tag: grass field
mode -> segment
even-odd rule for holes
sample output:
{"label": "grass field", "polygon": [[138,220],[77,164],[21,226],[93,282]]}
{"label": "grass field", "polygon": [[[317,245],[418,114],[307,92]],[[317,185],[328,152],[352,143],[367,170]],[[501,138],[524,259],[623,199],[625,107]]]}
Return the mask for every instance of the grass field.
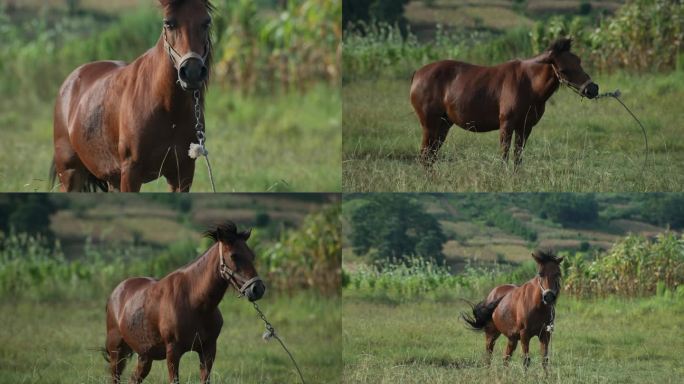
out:
{"label": "grass field", "polygon": [[684,160],[684,147],[679,139],[684,113],[679,106],[684,93],[684,72],[658,75],[594,74],[594,79],[601,87],[602,92],[619,88],[623,93],[623,100],[634,112],[646,127],[649,144],[648,162],[644,162],[644,141],[639,126],[615,100],[605,99],[596,101],[582,100],[566,89],[560,89],[548,102],[544,116],[533,130],[525,150],[522,168],[515,173],[511,163],[502,166],[499,154],[498,133],[469,133],[458,127],[452,128],[440,153],[439,160],[429,174],[417,161],[422,131],[408,100],[410,73],[403,80],[381,77],[375,80],[362,79],[344,84],[342,89],[343,111],[343,191],[506,191],[623,192],[681,191],[684,184],[684,175],[679,169]]}
{"label": "grass field", "polygon": [[535,383],[539,382],[560,383],[678,383],[684,373],[680,357],[684,342],[679,336],[684,326],[684,306],[683,301],[663,298],[577,300],[561,296],[557,308],[556,328],[551,343],[549,376],[545,377],[540,363],[539,344],[536,338],[530,343],[531,367],[527,373],[523,372],[520,345],[515,353],[508,368],[503,368],[502,359],[505,341],[502,337],[497,342],[492,368],[483,365],[484,336],[466,329],[458,317],[460,311],[467,310],[464,303],[452,300],[441,302],[427,301],[399,304],[377,300],[364,300],[343,294],[343,337],[344,383]]}
{"label": "grass field", "polygon": [[[0,383],[108,383],[106,364],[98,350],[103,346],[105,335],[105,298],[95,302],[58,302],[48,303],[20,302],[0,304],[0,338],[2,342],[0,349]],[[299,363],[305,377],[311,383],[340,383],[341,358],[340,299],[326,299],[305,294],[292,297],[267,295],[259,304]],[[287,355],[275,340],[266,343],[260,338],[265,328],[250,304],[245,299],[237,300],[228,292],[221,305],[225,323],[218,341],[217,357],[212,374],[212,383],[297,383],[299,379]],[[199,383],[199,361],[196,354],[188,353],[181,359],[181,383]],[[159,361],[154,363],[146,382],[159,383],[168,381],[166,363]],[[127,380],[135,364],[135,359],[129,363],[123,377]]]}
{"label": "grass field", "polygon": [[[245,97],[229,91],[213,90],[208,96],[208,104],[205,112],[207,120],[207,142],[216,187],[219,192],[308,191],[340,191],[340,156],[341,141],[340,131],[341,121],[339,92],[331,87],[321,86],[305,94],[295,94],[279,96]],[[0,126],[4,126],[2,150],[0,154],[0,190],[22,192],[47,191],[49,168],[53,153],[52,138],[52,104],[37,104],[26,110],[0,109]],[[204,160],[197,161],[193,192],[210,192],[211,188]],[[143,192],[168,191],[164,178],[143,186]]]}

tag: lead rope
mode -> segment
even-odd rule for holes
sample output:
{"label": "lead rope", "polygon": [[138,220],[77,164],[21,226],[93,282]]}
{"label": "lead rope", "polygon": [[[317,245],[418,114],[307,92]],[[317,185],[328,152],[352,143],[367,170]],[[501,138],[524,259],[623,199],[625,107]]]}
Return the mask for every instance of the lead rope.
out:
{"label": "lead rope", "polygon": [[[626,105],[620,98],[621,94],[620,90],[618,89],[612,92],[607,92],[597,95],[594,100],[607,97],[611,97],[618,101],[624,108],[630,114],[640,127],[644,137],[645,147],[644,162],[643,167],[645,170],[648,160],[648,153],[649,153],[647,136],[645,127],[636,116]],[[586,97],[579,91],[591,81],[591,79],[587,80],[582,86],[578,87],[571,83],[561,76],[555,65],[552,64],[552,68],[560,84],[564,85],[583,98]]]}
{"label": "lead rope", "polygon": [[208,155],[208,152],[204,144],[206,139],[204,130],[204,126],[201,122],[200,90],[194,90],[194,99],[195,101],[194,110],[196,121],[195,130],[198,143],[190,143],[188,154],[190,158],[196,159],[201,156],[205,157],[205,162],[207,167],[211,185],[213,193],[216,193],[215,183],[214,185],[213,175]]}
{"label": "lead rope", "polygon": [[283,342],[276,333],[274,328],[269,321],[268,321],[256,302],[252,302],[255,309],[258,313],[261,320],[265,323],[266,331],[263,335],[262,338],[267,341],[274,337],[277,340],[288,355],[293,363],[300,378],[302,384],[306,384],[300,369],[296,361],[291,353],[287,348]]}
{"label": "lead rope", "polygon": [[608,92],[597,95],[595,99],[603,98],[607,97],[611,97],[618,101],[624,108],[633,118],[637,122],[641,129],[643,134],[645,145],[645,154],[643,167],[645,168],[647,164],[648,160],[648,153],[649,153],[647,136],[645,127],[643,125],[640,121],[635,115],[625,104],[620,98],[621,94],[620,90],[616,88],[616,90],[612,92]]}

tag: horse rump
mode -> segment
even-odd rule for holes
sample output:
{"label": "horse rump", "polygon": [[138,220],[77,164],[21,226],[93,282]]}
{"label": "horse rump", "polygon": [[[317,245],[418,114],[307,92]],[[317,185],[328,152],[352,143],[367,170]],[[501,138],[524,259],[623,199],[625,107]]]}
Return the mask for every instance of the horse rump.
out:
{"label": "horse rump", "polygon": [[488,323],[492,321],[492,316],[495,309],[498,305],[503,297],[489,303],[482,301],[476,305],[470,304],[472,312],[472,316],[466,313],[462,312],[461,317],[470,327],[474,331],[481,331]]}

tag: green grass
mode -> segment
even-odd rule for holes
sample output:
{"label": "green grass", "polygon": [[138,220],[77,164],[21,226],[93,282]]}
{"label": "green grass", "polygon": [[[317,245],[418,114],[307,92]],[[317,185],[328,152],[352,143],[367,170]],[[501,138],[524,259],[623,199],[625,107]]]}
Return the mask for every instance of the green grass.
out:
{"label": "green grass", "polygon": [[[0,305],[0,337],[2,344],[0,351],[0,383],[108,383],[106,364],[96,349],[102,347],[105,339],[105,298],[99,301],[39,303],[33,302],[4,303]],[[325,299],[305,294],[292,297],[267,296],[259,304],[299,363],[307,383],[340,383],[341,366],[340,299]],[[275,340],[266,343],[261,338],[264,326],[247,300],[237,300],[228,292],[221,305],[225,323],[218,341],[218,352],[212,375],[212,383],[297,383],[299,379],[287,355]],[[199,383],[199,361],[195,353],[187,353],[180,362],[181,383]],[[156,361],[146,381],[150,383],[168,382],[166,364],[162,361]],[[134,358],[128,365],[123,377],[127,380],[136,363]]]}
{"label": "green grass", "polygon": [[466,305],[459,301],[426,301],[397,304],[381,301],[363,300],[343,294],[343,337],[344,383],[535,383],[542,382],[565,383],[642,383],[647,382],[670,383],[679,382],[684,372],[680,356],[684,343],[679,335],[684,324],[684,301],[661,298],[576,300],[561,296],[557,309],[556,327],[551,344],[549,377],[544,377],[540,362],[538,339],[534,338],[530,344],[531,367],[526,374],[523,370],[520,344],[514,354],[509,367],[505,369],[501,362],[506,341],[503,337],[498,340],[491,368],[484,366],[482,358],[484,354],[484,335],[467,330],[457,316],[466,309]]}
{"label": "green grass", "polygon": [[421,129],[408,100],[410,73],[400,80],[383,77],[346,82],[342,89],[343,113],[343,190],[367,192],[390,191],[507,191],[626,192],[682,191],[684,175],[679,169],[684,160],[684,147],[679,139],[684,113],[680,107],[684,92],[684,73],[645,75],[593,75],[603,91],[622,89],[624,101],[646,126],[649,143],[648,161],[644,168],[644,144],[640,127],[615,100],[605,99],[596,101],[582,100],[566,89],[559,90],[548,102],[544,116],[533,130],[525,150],[522,168],[515,173],[511,163],[502,166],[499,155],[498,132],[470,133],[458,127],[452,127],[432,172],[427,173],[417,160],[421,138]]}
{"label": "green grass", "polygon": [[[217,191],[222,192],[305,191],[336,191],[341,189],[340,167],[341,127],[340,95],[336,88],[321,85],[304,94],[291,94],[244,97],[235,92],[216,88],[210,89],[206,111],[208,148]],[[11,101],[6,101],[0,110],[0,126],[4,126],[0,157],[0,191],[28,192],[47,191],[49,168],[53,153],[52,138],[52,104],[42,102],[20,103],[22,107],[15,108]],[[192,192],[211,192],[209,179],[205,163],[201,158],[197,165]],[[143,192],[168,191],[164,178],[143,186]]]}

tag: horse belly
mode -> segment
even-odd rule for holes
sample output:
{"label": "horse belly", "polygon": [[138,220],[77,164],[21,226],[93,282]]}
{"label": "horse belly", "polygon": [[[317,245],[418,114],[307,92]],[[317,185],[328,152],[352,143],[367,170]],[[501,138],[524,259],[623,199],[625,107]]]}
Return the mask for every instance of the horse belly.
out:
{"label": "horse belly", "polygon": [[155,325],[150,322],[150,315],[147,311],[146,305],[147,297],[147,290],[141,290],[133,294],[124,305],[123,314],[120,319],[119,327],[123,337],[127,344],[138,354],[155,355],[165,354],[165,347],[158,329]]}
{"label": "horse belly", "polygon": [[445,100],[446,111],[450,121],[465,130],[476,132],[485,132],[499,130],[499,108],[498,103],[491,100],[483,91],[472,93],[462,91],[457,87],[452,87],[452,90],[446,95]]}

